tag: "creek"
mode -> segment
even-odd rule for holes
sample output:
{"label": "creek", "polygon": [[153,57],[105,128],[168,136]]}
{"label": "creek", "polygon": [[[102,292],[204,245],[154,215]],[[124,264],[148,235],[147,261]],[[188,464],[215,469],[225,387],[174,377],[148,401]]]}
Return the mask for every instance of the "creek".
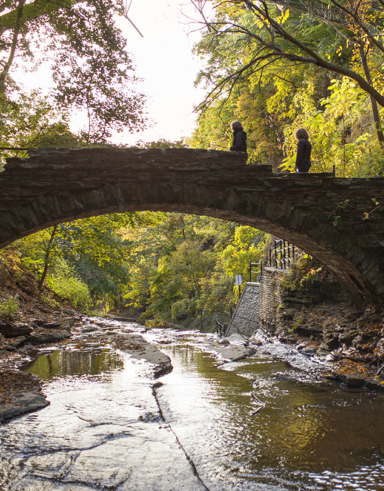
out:
{"label": "creek", "polygon": [[108,346],[91,342],[78,349],[76,345],[46,350],[24,369],[44,379],[44,390],[51,404],[42,410],[13,419],[0,427],[2,454],[0,465],[0,489],[29,491],[46,490],[83,491],[97,489],[123,491],[191,491],[207,489],[211,491],[254,490],[384,490],[384,417],[383,394],[366,390],[350,390],[322,379],[324,367],[292,349],[279,343],[265,341],[254,356],[237,362],[224,363],[207,350],[207,342],[215,339],[215,335],[156,329],[146,332],[138,325],[113,322],[109,330],[129,329],[142,334],[147,341],[154,343],[172,359],[173,371],[154,381],[146,363]]}

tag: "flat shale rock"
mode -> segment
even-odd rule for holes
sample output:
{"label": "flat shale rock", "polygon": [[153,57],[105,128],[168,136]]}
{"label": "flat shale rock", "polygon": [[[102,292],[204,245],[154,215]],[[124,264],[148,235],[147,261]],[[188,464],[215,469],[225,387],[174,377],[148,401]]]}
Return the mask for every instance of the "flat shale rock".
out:
{"label": "flat shale rock", "polygon": [[28,337],[27,343],[35,346],[42,344],[55,343],[63,340],[70,337],[70,331],[66,330],[56,331],[52,332],[50,331],[37,334],[33,334]]}
{"label": "flat shale rock", "polygon": [[34,330],[27,324],[11,324],[7,322],[0,322],[0,333],[6,338],[13,338],[26,335],[28,335]]}
{"label": "flat shale rock", "polygon": [[156,347],[155,345],[150,344],[139,335],[135,334],[118,334],[111,340],[115,347],[129,354],[134,358],[138,359],[142,359],[148,362],[152,367],[154,377],[156,378],[171,372],[173,369],[170,358]]}
{"label": "flat shale rock", "polygon": [[0,372],[0,421],[13,418],[22,414],[42,408],[50,404],[45,396],[41,391],[40,380],[35,376],[31,374],[17,371],[6,370]]}

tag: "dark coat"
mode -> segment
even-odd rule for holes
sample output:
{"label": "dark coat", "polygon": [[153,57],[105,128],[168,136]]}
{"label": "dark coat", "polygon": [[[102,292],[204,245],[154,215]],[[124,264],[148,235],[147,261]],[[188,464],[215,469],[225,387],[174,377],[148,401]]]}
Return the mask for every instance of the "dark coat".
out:
{"label": "dark coat", "polygon": [[246,142],[247,134],[242,130],[237,130],[237,131],[233,133],[233,142],[231,148],[230,146],[230,151],[247,152],[247,146]]}
{"label": "dark coat", "polygon": [[307,140],[303,138],[299,140],[297,147],[297,153],[295,170],[297,170],[300,172],[308,172],[311,166],[311,143]]}

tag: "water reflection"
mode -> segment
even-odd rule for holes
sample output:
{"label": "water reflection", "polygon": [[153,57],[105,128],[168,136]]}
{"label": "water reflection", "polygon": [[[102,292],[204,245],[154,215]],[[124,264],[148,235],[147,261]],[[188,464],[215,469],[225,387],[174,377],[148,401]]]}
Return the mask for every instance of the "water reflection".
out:
{"label": "water reflection", "polygon": [[47,381],[57,377],[91,375],[95,375],[108,372],[123,367],[123,362],[117,354],[108,350],[96,351],[68,351],[59,350],[40,356],[23,370],[34,374]]}
{"label": "water reflection", "polygon": [[[156,396],[167,424],[162,421],[152,391],[153,380],[146,378],[145,363],[125,357],[124,370],[119,357],[109,351],[56,351],[41,357],[27,369],[47,381],[46,390],[52,405],[39,412],[15,420],[0,428],[0,437],[4,458],[0,466],[0,488],[8,491],[16,489],[40,490],[42,474],[48,483],[46,489],[70,489],[74,481],[83,489],[136,489],[142,491],[189,491],[201,489],[199,483],[189,484],[186,476],[193,477],[179,443],[193,461],[200,476],[210,491],[308,490],[325,491],[343,490],[372,491],[384,490],[384,412],[382,395],[367,391],[342,391],[334,385],[316,382],[315,368],[308,365],[306,373],[264,353],[243,361],[218,367],[215,358],[179,340],[177,345],[165,345],[161,348],[172,358],[173,372],[161,378],[163,385],[156,388]],[[68,382],[67,376],[94,375],[106,372],[111,373],[107,378],[97,377],[92,384],[84,377],[74,377]],[[258,413],[259,406],[252,393],[265,405]],[[296,359],[297,366],[305,367],[307,361]],[[159,332],[159,336],[170,336],[169,332]],[[134,481],[131,472],[137,473]]]}
{"label": "water reflection", "polygon": [[[159,399],[164,406],[167,419],[197,466],[203,468],[210,490],[228,489],[228,479],[240,489],[258,489],[249,487],[251,482],[291,485],[316,485],[315,489],[334,490],[341,483],[343,489],[357,489],[364,483],[363,489],[377,490],[384,489],[384,475],[377,470],[377,466],[384,472],[384,460],[380,450],[384,451],[384,428],[382,424],[384,412],[382,395],[369,392],[344,392],[331,385],[300,382],[300,374],[297,370],[297,381],[291,368],[288,372],[285,363],[259,357],[241,362],[229,371],[217,370],[215,361],[206,355],[191,349],[173,347],[168,353],[172,358],[174,370],[167,378],[167,384],[159,389]],[[254,415],[257,403],[251,396],[252,391],[266,406]],[[286,372],[288,376],[274,376]]]}

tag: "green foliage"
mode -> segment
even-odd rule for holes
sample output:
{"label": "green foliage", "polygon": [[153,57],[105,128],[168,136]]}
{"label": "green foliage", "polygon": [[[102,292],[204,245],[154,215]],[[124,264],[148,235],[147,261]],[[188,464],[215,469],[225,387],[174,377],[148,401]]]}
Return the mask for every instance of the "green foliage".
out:
{"label": "green foliage", "polygon": [[19,302],[17,296],[7,295],[5,299],[4,300],[0,300],[0,316],[3,316],[7,318],[12,318],[14,314],[18,312],[20,307]]}
{"label": "green foliage", "polygon": [[93,304],[89,288],[81,279],[76,276],[75,269],[70,267],[71,266],[62,259],[57,261],[54,268],[51,272],[48,278],[48,284],[53,291],[62,298],[66,300],[75,308],[84,312],[88,312]]}
{"label": "green foliage", "polygon": [[299,316],[299,317],[290,328],[288,331],[289,333],[293,333],[298,329],[300,328],[303,323],[305,319],[305,315],[303,314]]}
{"label": "green foliage", "polygon": [[287,156],[281,168],[285,170],[294,171],[297,141],[294,135],[295,130],[300,127],[304,127],[308,130],[313,147],[311,172],[328,172],[332,171],[332,165],[336,165],[336,172],[339,177],[366,177],[373,175],[381,174],[384,169],[384,151],[373,135],[374,130],[370,114],[369,99],[364,92],[348,79],[332,80],[332,84],[328,88],[330,95],[326,98],[316,101],[315,86],[310,83],[305,88],[297,92],[293,102],[296,110],[296,116],[292,123],[284,129],[285,138],[284,149]]}
{"label": "green foliage", "polygon": [[[83,143],[106,143],[114,130],[120,132],[124,129],[131,131],[141,131],[145,126],[146,117],[144,110],[145,96],[135,92],[131,87],[139,80],[135,76],[132,61],[126,50],[126,40],[116,25],[116,16],[122,14],[122,3],[118,0],[102,0],[76,1],[62,0],[47,1],[35,0],[29,3],[10,0],[0,5],[0,58],[1,62],[0,77],[0,107],[2,126],[22,102],[15,94],[22,91],[20,82],[10,76],[35,71],[43,61],[50,66],[54,86],[47,98],[49,104],[68,114],[70,111],[85,112],[88,120],[86,127],[81,130],[78,136]],[[65,120],[57,122],[51,133],[58,133],[57,138],[52,134],[45,140],[53,145],[55,139],[60,141],[68,139],[76,143],[77,138],[69,134]],[[16,52],[18,61],[18,71],[14,70]],[[32,141],[32,146],[43,146],[38,144]]]}
{"label": "green foliage", "polygon": [[282,277],[280,282],[283,289],[288,290],[303,289],[301,288],[307,287],[315,282],[318,278],[324,278],[326,272],[323,267],[319,265],[315,259],[307,254],[303,254],[292,266],[287,274]]}
{"label": "green foliage", "polygon": [[349,205],[349,199],[346,200],[338,203],[337,204],[335,208],[332,212],[328,218],[332,220],[332,224],[336,227],[338,225],[340,218],[341,220],[341,215],[342,211],[346,209]]}
{"label": "green foliage", "polygon": [[250,227],[239,227],[234,224],[210,218],[177,214],[166,214],[156,226],[127,230],[126,240],[131,241],[130,279],[125,296],[126,305],[143,311],[142,317],[171,322],[175,322],[204,330],[213,330],[215,314],[228,321],[230,311],[236,304],[236,297],[234,291],[234,274],[242,274],[246,275],[249,259],[256,260],[263,252],[263,245],[254,243],[263,238],[263,234]]}
{"label": "green foliage", "polygon": [[[155,223],[160,219],[160,215],[147,212],[140,213],[112,214],[60,224],[51,244],[49,245],[53,228],[47,229],[15,242],[10,247],[19,251],[21,263],[37,275],[41,276],[45,264],[47,248],[50,248],[48,280],[52,282],[52,289],[69,300],[80,309],[98,308],[108,310],[121,304],[121,292],[128,279],[128,264],[130,257],[129,243],[123,240],[122,235],[126,228]],[[85,285],[92,299],[90,302],[82,285]],[[65,273],[64,264],[70,269],[71,273]],[[53,279],[50,271],[58,271]],[[66,280],[59,281],[60,275]],[[75,300],[78,292],[79,299]]]}
{"label": "green foliage", "polygon": [[[229,149],[231,134],[228,123],[236,119],[241,121],[247,133],[249,161],[253,163],[272,164],[275,170],[294,171],[297,143],[294,135],[297,128],[304,127],[309,131],[312,146],[312,172],[331,172],[332,164],[336,166],[337,177],[361,177],[384,175],[384,150],[377,138],[382,128],[380,121],[384,115],[384,99],[382,95],[384,48],[373,34],[374,30],[382,32],[381,14],[376,18],[369,6],[371,2],[357,5],[355,14],[334,3],[331,9],[326,1],[320,1],[316,8],[304,3],[283,2],[279,5],[268,2],[249,3],[245,1],[230,0],[226,2],[214,2],[209,16],[209,28],[203,31],[202,40],[195,46],[195,52],[207,62],[196,80],[209,90],[206,99],[199,107],[201,113],[197,127],[189,141],[189,145],[201,148]],[[362,30],[356,28],[354,15],[361,20]],[[375,99],[381,107],[375,116]]]}
{"label": "green foliage", "polygon": [[257,236],[254,228],[247,226],[238,226],[235,231],[233,242],[225,248],[222,254],[223,267],[226,274],[231,277],[240,274],[245,278],[248,276],[249,262],[250,261],[254,262],[260,260],[264,254],[265,244],[265,234],[259,231]]}

